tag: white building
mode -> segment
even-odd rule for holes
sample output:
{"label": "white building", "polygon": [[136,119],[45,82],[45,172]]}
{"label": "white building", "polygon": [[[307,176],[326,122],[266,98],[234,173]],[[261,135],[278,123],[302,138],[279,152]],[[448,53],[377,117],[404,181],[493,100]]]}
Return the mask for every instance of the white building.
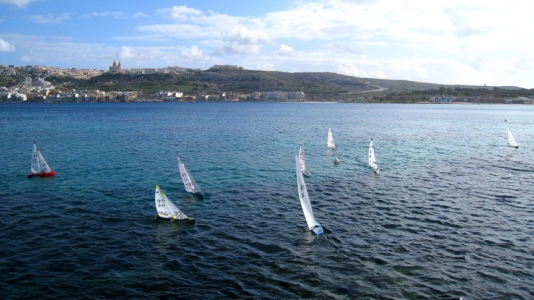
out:
{"label": "white building", "polygon": [[288,100],[292,100],[303,101],[305,100],[305,93],[301,91],[299,92],[288,92],[287,94]]}
{"label": "white building", "polygon": [[432,96],[429,101],[433,103],[451,103],[455,101],[456,99],[455,97],[447,96]]}
{"label": "white building", "polygon": [[55,87],[53,86],[52,86],[51,82],[45,81],[44,78],[36,77],[32,83],[32,86],[41,88],[42,89],[52,89]]}

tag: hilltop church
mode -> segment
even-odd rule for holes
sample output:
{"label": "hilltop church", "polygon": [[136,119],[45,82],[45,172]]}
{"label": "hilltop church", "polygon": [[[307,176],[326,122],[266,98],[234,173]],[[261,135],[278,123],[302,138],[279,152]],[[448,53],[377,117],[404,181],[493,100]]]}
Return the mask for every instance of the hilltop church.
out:
{"label": "hilltop church", "polygon": [[114,61],[112,66],[109,67],[109,72],[113,74],[118,74],[122,73],[122,70],[120,60],[118,64]]}

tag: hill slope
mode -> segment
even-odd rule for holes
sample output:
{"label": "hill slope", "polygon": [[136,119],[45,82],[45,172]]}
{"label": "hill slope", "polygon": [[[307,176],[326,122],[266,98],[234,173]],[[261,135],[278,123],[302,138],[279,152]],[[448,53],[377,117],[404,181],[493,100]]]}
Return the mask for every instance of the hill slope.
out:
{"label": "hill slope", "polygon": [[[443,94],[455,96],[472,96],[476,95],[495,96],[509,96],[511,90],[516,95],[534,94],[534,90],[527,90],[516,87],[503,87],[497,88],[481,86],[449,85],[444,85],[403,80],[393,80],[370,78],[361,78],[326,72],[300,72],[294,73],[271,71],[246,70],[242,68],[233,66],[215,66],[207,70],[181,69],[181,73],[159,73],[146,75],[114,74],[108,73],[88,79],[76,79],[72,77],[56,77],[48,76],[46,79],[59,89],[72,90],[96,89],[106,91],[137,91],[146,96],[159,91],[180,91],[187,95],[231,93],[248,94],[258,91],[263,92],[267,91],[304,92],[308,100],[324,100],[353,99],[359,96],[373,96],[374,98],[411,97],[415,100],[428,99],[428,95]],[[13,78],[7,79],[3,82],[13,82]]]}
{"label": "hill slope", "polygon": [[193,70],[179,74],[174,73],[141,75],[111,74],[107,73],[87,80],[76,79],[69,77],[48,77],[47,79],[59,88],[70,89],[93,89],[122,91],[131,90],[139,90],[145,93],[152,93],[163,90],[175,90],[187,93],[217,93],[221,92],[250,93],[257,91],[304,91],[308,97],[332,97],[350,94],[404,91],[438,89],[441,85],[400,80],[386,80],[367,78],[360,78],[325,72],[291,73],[283,72],[246,70],[233,68],[227,69],[211,68],[205,71]]}

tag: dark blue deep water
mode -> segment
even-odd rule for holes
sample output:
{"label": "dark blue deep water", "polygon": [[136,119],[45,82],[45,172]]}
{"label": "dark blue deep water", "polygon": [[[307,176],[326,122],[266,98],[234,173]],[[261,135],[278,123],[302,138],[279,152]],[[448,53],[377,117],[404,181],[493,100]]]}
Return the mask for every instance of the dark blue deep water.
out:
{"label": "dark blue deep water", "polygon": [[[382,299],[534,299],[534,105],[413,105],[289,103],[157,103],[27,104],[0,104],[0,299],[173,299],[255,298]],[[325,229],[325,235],[319,238],[308,232],[297,194],[294,157],[301,141],[305,141],[308,169],[313,173],[306,181],[316,217]],[[156,183],[187,214],[197,219],[195,225],[155,222],[154,189]],[[49,179],[27,179],[34,139],[57,176]],[[202,201],[186,193],[180,180],[176,157],[178,153],[207,196]],[[367,166],[367,145],[372,136],[381,174],[373,174]],[[326,149],[327,128],[331,126],[337,146],[335,151]],[[519,150],[508,146],[506,138],[508,125],[519,144]],[[336,156],[342,164],[332,164]]]}

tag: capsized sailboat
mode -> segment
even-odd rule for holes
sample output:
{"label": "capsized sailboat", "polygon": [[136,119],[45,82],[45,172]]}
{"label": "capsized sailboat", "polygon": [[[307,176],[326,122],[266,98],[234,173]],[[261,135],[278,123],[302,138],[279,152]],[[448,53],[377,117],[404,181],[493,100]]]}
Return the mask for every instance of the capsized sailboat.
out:
{"label": "capsized sailboat", "polygon": [[374,149],[372,137],[369,145],[368,156],[368,163],[370,168],[375,171],[376,174],[379,174],[380,170],[378,167],[378,163],[377,165]]}
{"label": "capsized sailboat", "polygon": [[306,168],[306,163],[305,156],[304,145],[303,142],[300,146],[300,149],[298,155],[298,159],[297,161],[299,166],[302,173],[303,174],[307,176],[311,176],[311,172],[309,172]]}
{"label": "capsized sailboat", "polygon": [[51,169],[44,158],[40,151],[37,147],[35,141],[33,145],[33,150],[31,164],[31,172],[28,176],[28,178],[35,177],[46,177],[55,176],[56,172],[51,170]]}
{"label": "capsized sailboat", "polygon": [[508,139],[509,145],[515,148],[518,148],[518,145],[513,135],[512,134],[512,133],[508,127]]}
{"label": "capsized sailboat", "polygon": [[323,235],[324,233],[322,226],[315,220],[311,205],[307,191],[306,185],[304,179],[299,163],[299,159],[297,155],[295,155],[296,163],[297,188],[300,201],[307,224],[308,228],[318,236]]}
{"label": "capsized sailboat", "polygon": [[173,202],[169,200],[167,196],[161,191],[159,185],[156,185],[155,190],[155,203],[157,211],[156,220],[163,220],[173,222],[189,222],[193,223],[195,222],[194,218],[189,217],[182,212]]}
{"label": "capsized sailboat", "polygon": [[328,129],[327,142],[327,147],[333,149],[331,150],[335,150],[335,145],[333,137],[331,130],[331,128]]}
{"label": "capsized sailboat", "polygon": [[194,180],[188,171],[183,163],[180,158],[180,156],[178,156],[178,163],[180,174],[186,190],[191,193],[197,196],[202,198],[204,195],[199,186]]}

